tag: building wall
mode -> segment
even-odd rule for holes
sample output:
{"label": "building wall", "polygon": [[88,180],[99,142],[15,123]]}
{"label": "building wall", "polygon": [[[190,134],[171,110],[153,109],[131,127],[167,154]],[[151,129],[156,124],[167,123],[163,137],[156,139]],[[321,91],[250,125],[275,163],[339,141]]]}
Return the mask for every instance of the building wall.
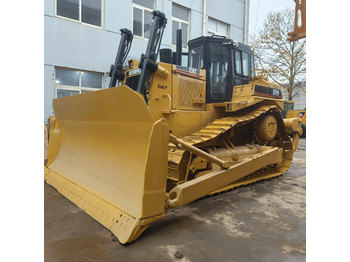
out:
{"label": "building wall", "polygon": [[296,95],[293,99],[295,102],[295,107],[294,105],[295,110],[305,110],[306,108],[306,95],[304,94],[300,94]]}
{"label": "building wall", "polygon": [[[132,16],[133,12],[132,7],[132,0],[125,0],[121,1],[111,0],[104,0],[103,14],[102,18],[103,22],[102,28],[98,28],[55,16],[55,0],[44,0],[44,115],[44,119],[47,123],[48,116],[53,115],[52,102],[55,95],[55,67],[65,67],[75,69],[100,72],[104,74],[104,87],[108,87],[109,81],[108,73],[111,65],[114,62],[120,39],[120,34],[119,29],[123,28],[127,28],[132,30],[133,26]],[[209,17],[213,18],[228,24],[230,29],[229,34],[230,38],[238,41],[243,42],[244,26],[244,0],[206,0],[207,4],[207,8],[206,25]],[[203,0],[195,0],[191,1],[185,0],[156,0],[156,9],[164,12],[169,21],[164,32],[161,48],[172,48],[175,52],[175,47],[171,45],[172,32],[171,28],[172,8],[173,3],[190,9],[190,19],[189,40],[201,36],[203,31]],[[145,52],[148,40],[135,36],[132,45],[129,55],[127,59],[135,59],[139,60],[141,53]]]}

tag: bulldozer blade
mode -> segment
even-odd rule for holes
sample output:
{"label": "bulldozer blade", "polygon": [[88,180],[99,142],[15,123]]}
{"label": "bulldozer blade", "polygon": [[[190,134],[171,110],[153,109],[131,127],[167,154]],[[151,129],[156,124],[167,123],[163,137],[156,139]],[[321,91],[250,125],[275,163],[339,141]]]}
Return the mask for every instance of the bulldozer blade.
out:
{"label": "bulldozer blade", "polygon": [[58,141],[50,141],[54,148],[51,156],[55,159],[48,159],[48,165],[45,169],[45,181],[108,229],[124,244],[134,241],[147,228],[150,223],[163,217],[165,212],[167,164],[167,156],[169,136],[169,130],[165,118],[155,122],[142,96],[125,85],[89,93],[56,99],[53,103],[57,124],[55,134],[52,138]]}

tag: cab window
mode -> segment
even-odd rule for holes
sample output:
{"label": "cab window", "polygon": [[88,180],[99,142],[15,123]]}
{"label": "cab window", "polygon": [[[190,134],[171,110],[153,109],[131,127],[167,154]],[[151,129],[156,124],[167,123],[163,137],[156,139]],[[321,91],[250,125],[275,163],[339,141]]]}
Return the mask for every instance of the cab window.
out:
{"label": "cab window", "polygon": [[242,58],[243,74],[245,76],[249,76],[249,57],[248,53],[244,52],[242,52]]}
{"label": "cab window", "polygon": [[252,70],[254,71],[252,71],[252,76],[255,77],[256,76],[255,71],[256,70],[253,70],[254,68],[255,69],[254,57],[255,56],[251,55],[251,70]]}
{"label": "cab window", "polygon": [[286,102],[284,105],[284,109],[287,110],[293,110],[294,108],[294,103]]}
{"label": "cab window", "polygon": [[235,50],[235,66],[236,74],[237,74],[249,77],[249,54],[246,52],[238,50]]}
{"label": "cab window", "polygon": [[241,54],[240,51],[236,50],[235,53],[235,69],[237,74],[242,74],[241,58]]}

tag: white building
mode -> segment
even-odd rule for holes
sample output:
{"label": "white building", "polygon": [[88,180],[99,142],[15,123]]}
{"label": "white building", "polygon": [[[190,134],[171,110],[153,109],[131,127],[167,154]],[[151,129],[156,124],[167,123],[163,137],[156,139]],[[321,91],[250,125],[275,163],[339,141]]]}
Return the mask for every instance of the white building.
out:
{"label": "white building", "polygon": [[175,42],[176,30],[181,28],[183,32],[183,52],[187,51],[186,41],[204,35],[210,35],[214,34],[223,35],[240,42],[247,43],[249,15],[249,0],[194,0],[190,1],[182,0],[51,0],[44,0],[44,30],[45,34],[44,77],[44,119],[47,123],[48,116],[53,115],[52,102],[54,98],[98,90],[102,88],[107,88],[110,80],[108,74],[110,67],[114,62],[120,39],[120,28],[127,28],[133,32],[134,38],[128,59],[140,59],[141,53],[145,53],[152,17],[151,12],[157,9],[166,15],[168,22],[163,35],[162,48],[172,48],[175,52]]}

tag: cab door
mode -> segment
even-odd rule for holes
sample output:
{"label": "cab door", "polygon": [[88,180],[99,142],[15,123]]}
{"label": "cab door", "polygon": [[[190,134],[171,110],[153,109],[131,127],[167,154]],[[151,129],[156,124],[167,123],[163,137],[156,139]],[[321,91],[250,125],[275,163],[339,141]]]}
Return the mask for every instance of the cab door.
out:
{"label": "cab door", "polygon": [[207,69],[207,93],[206,95],[208,103],[218,103],[227,101],[231,101],[233,80],[232,73],[232,63],[229,46],[221,43],[210,43],[208,46],[209,51],[208,53],[206,69]]}

